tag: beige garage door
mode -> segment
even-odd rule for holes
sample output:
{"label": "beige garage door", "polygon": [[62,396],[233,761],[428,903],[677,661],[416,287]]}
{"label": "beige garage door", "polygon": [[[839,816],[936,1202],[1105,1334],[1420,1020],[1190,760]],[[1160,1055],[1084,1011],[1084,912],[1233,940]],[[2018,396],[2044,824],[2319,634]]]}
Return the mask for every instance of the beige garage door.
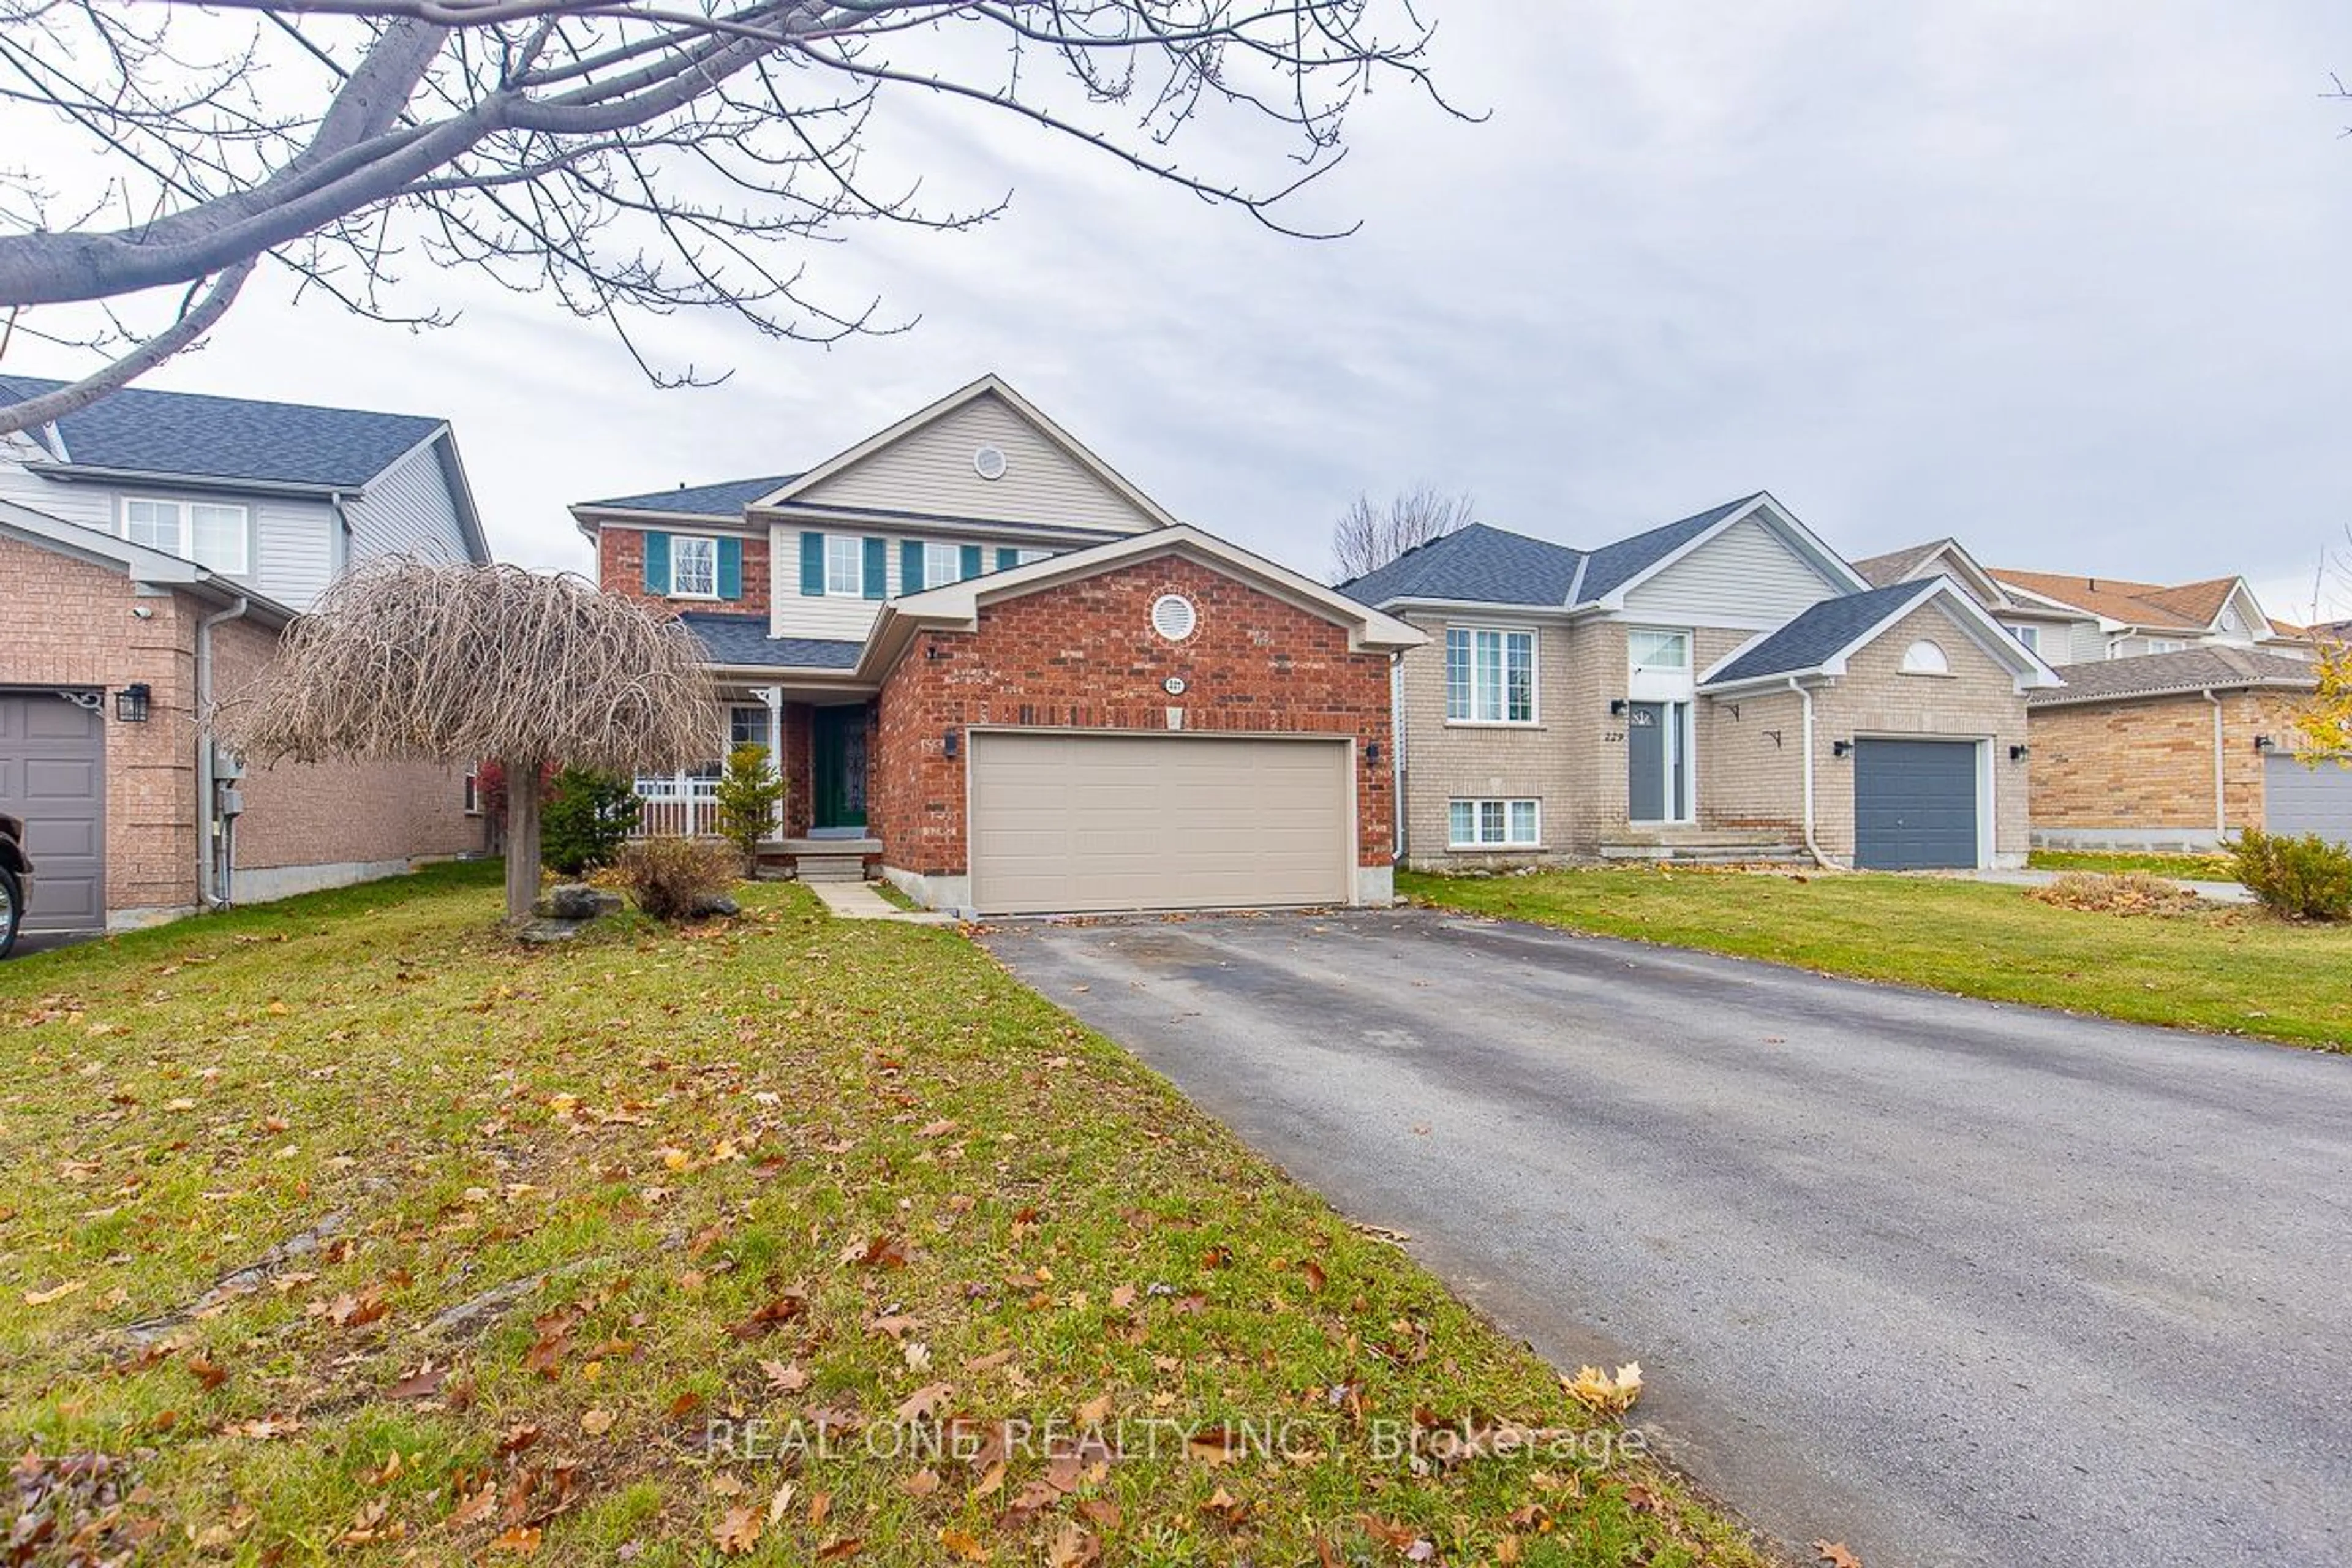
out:
{"label": "beige garage door", "polygon": [[1244,738],[1204,735],[1092,735],[983,732],[971,736],[971,865],[973,903],[983,914],[1341,903],[1349,898],[1354,858],[1348,743],[1344,741]]}

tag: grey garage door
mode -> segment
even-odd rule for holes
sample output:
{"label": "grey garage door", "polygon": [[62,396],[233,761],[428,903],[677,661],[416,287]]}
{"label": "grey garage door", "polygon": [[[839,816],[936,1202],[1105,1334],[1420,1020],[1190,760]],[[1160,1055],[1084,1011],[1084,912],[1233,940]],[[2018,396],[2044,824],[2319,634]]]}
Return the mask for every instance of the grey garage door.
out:
{"label": "grey garage door", "polygon": [[1866,868],[1896,869],[1975,867],[1979,857],[1977,744],[1973,742],[1864,739],[1855,742],[1856,863]]}
{"label": "grey garage door", "polygon": [[971,736],[970,858],[972,904],[984,914],[1338,904],[1349,899],[1354,859],[1349,746],[1344,741],[1215,736],[982,732]]}
{"label": "grey garage door", "polygon": [[2312,767],[2289,755],[2273,753],[2265,758],[2265,826],[2268,832],[2292,835],[2316,834],[2337,842],[2352,843],[2352,766],[2342,761],[2327,761]]}
{"label": "grey garage door", "polygon": [[26,823],[26,850],[35,868],[35,884],[22,929],[29,932],[96,931],[104,927],[104,721],[102,712],[87,710],[51,692],[0,693],[0,813],[19,817]]}

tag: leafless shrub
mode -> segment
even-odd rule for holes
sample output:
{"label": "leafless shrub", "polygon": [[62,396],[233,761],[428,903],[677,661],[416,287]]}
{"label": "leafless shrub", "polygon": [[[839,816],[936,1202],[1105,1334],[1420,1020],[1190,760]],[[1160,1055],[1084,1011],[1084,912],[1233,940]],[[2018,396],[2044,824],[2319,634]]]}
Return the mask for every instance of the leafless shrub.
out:
{"label": "leafless shrub", "polygon": [[735,883],[743,863],[738,850],[722,838],[705,837],[640,839],[625,847],[615,868],[620,881],[641,910],[653,919],[673,922],[694,918],[706,910],[710,901]]}
{"label": "leafless shrub", "polygon": [[2028,896],[2038,901],[2076,910],[2123,915],[2164,915],[2186,913],[2196,909],[2201,901],[2196,894],[2168,879],[2145,872],[2105,873],[2067,872],[2048,885],[2032,889]]}

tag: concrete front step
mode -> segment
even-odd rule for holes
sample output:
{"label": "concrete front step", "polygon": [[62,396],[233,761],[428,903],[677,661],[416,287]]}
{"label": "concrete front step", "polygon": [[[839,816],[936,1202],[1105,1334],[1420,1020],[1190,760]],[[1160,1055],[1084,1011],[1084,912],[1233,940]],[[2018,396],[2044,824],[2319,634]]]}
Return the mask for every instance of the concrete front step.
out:
{"label": "concrete front step", "polygon": [[1624,832],[1603,837],[1599,847],[1602,858],[1614,861],[1701,864],[1797,863],[1811,859],[1801,845],[1785,833],[1769,830],[1721,830],[1672,827]]}
{"label": "concrete front step", "polygon": [[864,857],[859,855],[841,856],[823,856],[803,855],[796,858],[795,868],[798,879],[806,882],[862,882],[866,880]]}

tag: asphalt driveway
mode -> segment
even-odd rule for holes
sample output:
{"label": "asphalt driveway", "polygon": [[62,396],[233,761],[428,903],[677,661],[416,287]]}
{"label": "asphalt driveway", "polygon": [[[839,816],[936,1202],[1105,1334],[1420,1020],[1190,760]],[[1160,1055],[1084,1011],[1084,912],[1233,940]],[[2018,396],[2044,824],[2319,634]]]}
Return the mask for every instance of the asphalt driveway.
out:
{"label": "asphalt driveway", "polygon": [[1353,1217],[1396,1228],[1457,1290],[1559,1364],[1639,1358],[1648,1376],[1641,1422],[1687,1471],[1783,1543],[1842,1538],[1874,1568],[1915,1564],[2352,1563],[2352,1059],[1817,978],[1775,967],[1424,911],[1005,927],[985,940],[1014,973],[1172,1078],[1192,1098]]}

